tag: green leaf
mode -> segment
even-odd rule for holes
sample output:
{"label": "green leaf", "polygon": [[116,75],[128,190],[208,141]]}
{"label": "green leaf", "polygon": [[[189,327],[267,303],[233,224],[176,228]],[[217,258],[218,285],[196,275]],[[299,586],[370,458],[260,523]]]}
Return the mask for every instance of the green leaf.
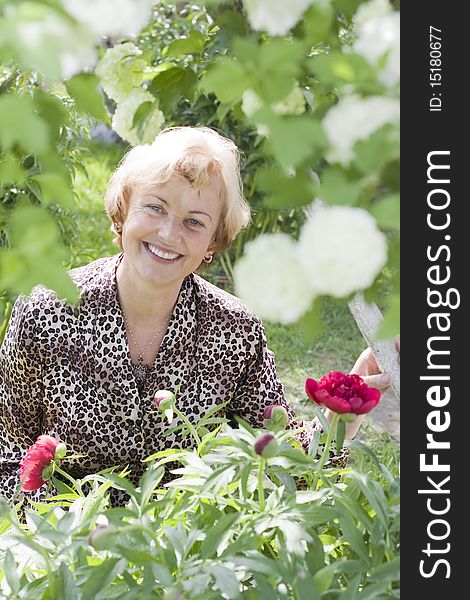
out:
{"label": "green leaf", "polygon": [[357,574],[349,584],[347,588],[341,594],[339,598],[342,600],[356,600],[357,596],[358,588],[362,578],[361,574]]}
{"label": "green leaf", "polygon": [[361,529],[354,520],[348,506],[344,506],[338,505],[337,508],[339,515],[339,520],[344,539],[350,544],[354,552],[364,561],[366,565],[370,565],[371,561],[369,554]]}
{"label": "green leaf", "polygon": [[308,450],[308,455],[313,458],[317,458],[318,447],[319,445],[321,434],[321,430],[317,430],[313,433],[312,437]]}
{"label": "green leaf", "polygon": [[48,204],[56,204],[67,209],[73,209],[75,206],[74,197],[68,181],[61,174],[52,172],[42,172],[30,180],[35,181],[40,185],[42,199]]}
{"label": "green leaf", "polygon": [[346,425],[344,421],[340,418],[337,424],[336,437],[336,451],[339,453],[341,450],[344,442],[346,429]]}
{"label": "green leaf", "polygon": [[266,195],[265,204],[270,208],[276,209],[303,206],[311,203],[315,189],[314,183],[306,170],[297,170],[295,174],[291,176],[287,174],[277,167],[265,167],[256,173],[255,180],[256,184]]}
{"label": "green leaf", "polygon": [[219,28],[216,34],[215,45],[221,48],[227,48],[232,45],[232,41],[235,36],[239,36],[243,37],[248,35],[249,31],[247,22],[240,13],[233,10],[225,10],[212,15],[214,19],[215,25]]}
{"label": "green leaf", "polygon": [[329,167],[324,170],[322,174],[322,181],[318,192],[323,200],[332,205],[356,205],[361,191],[361,182],[356,180],[350,180],[344,170],[338,167]]}
{"label": "green leaf", "polygon": [[90,114],[99,121],[108,121],[107,114],[104,102],[104,97],[100,89],[100,81],[97,75],[89,73],[80,73],[65,81],[66,88],[70,95],[75,101],[78,110]]}
{"label": "green leaf", "polygon": [[254,573],[253,577],[256,583],[256,588],[258,592],[259,592],[257,596],[253,596],[254,600],[279,600],[279,595],[277,590],[264,576],[259,573]]}
{"label": "green leaf", "polygon": [[56,574],[57,598],[63,598],[69,600],[78,600],[79,597],[74,575],[70,568],[65,562],[61,562]]}
{"label": "green leaf", "polygon": [[208,570],[214,578],[216,587],[229,598],[237,599],[240,595],[240,584],[233,571],[226,567],[221,565],[211,565]]}
{"label": "green leaf", "polygon": [[152,564],[156,560],[154,556],[149,552],[144,551],[137,548],[128,547],[121,544],[116,544],[116,550],[125,558],[130,562],[135,564],[137,566],[141,567]]}
{"label": "green leaf", "polygon": [[400,557],[396,556],[391,560],[383,564],[376,568],[372,571],[370,576],[372,580],[379,581],[398,581],[400,578]]}
{"label": "green leaf", "polygon": [[295,581],[293,585],[294,590],[295,594],[294,598],[304,599],[308,598],[310,600],[321,600],[321,594],[314,580],[310,575],[306,575],[302,573],[302,578],[298,577]]}
{"label": "green leaf", "polygon": [[379,583],[374,585],[369,585],[363,588],[360,593],[360,600],[382,600],[387,589],[389,583]]}
{"label": "green leaf", "polygon": [[239,517],[239,513],[229,513],[224,515],[212,525],[207,533],[205,538],[201,545],[200,551],[200,555],[203,559],[215,556],[217,555],[217,549],[224,536],[227,531],[235,522]]}
{"label": "green leaf", "polygon": [[15,595],[19,592],[20,584],[19,576],[17,570],[17,564],[13,554],[8,547],[5,553],[4,564],[4,571],[8,584]]}
{"label": "green leaf", "polygon": [[239,101],[247,88],[251,87],[251,80],[245,72],[242,65],[237,61],[225,57],[210,65],[204,74],[200,82],[200,86],[203,91],[208,93],[213,92],[222,103],[229,103]]}
{"label": "green leaf", "polygon": [[240,37],[235,39],[232,45],[234,55],[238,58],[245,71],[253,82],[252,86],[265,102],[269,104],[285,98],[292,89],[294,80],[300,75],[305,52],[304,46],[301,42],[279,38],[269,38],[260,44],[247,37]]}
{"label": "green leaf", "polygon": [[352,84],[365,84],[369,85],[376,80],[374,70],[363,56],[352,53],[345,53],[341,51],[334,51],[329,54],[323,54],[317,55],[310,59],[308,66],[313,75],[328,89],[341,89]]}
{"label": "green leaf", "polygon": [[396,160],[400,154],[400,132],[397,126],[390,124],[386,124],[370,135],[367,139],[357,141],[354,147],[355,153],[353,165],[366,175],[373,173],[380,173],[386,164]]}
{"label": "green leaf", "polygon": [[108,557],[105,561],[98,566],[87,569],[87,578],[86,582],[81,589],[82,594],[81,598],[84,600],[92,600],[96,595],[113,581],[118,572],[127,566],[127,560],[120,559],[119,557]]}
{"label": "green leaf", "polygon": [[156,580],[162,585],[167,587],[173,585],[174,579],[170,572],[170,571],[166,565],[154,561],[151,565],[151,569],[154,575]]}
{"label": "green leaf", "polygon": [[290,459],[294,462],[299,465],[307,465],[313,467],[312,458],[304,453],[303,451],[295,448],[290,449],[282,451],[282,456],[286,457]]}
{"label": "green leaf", "polygon": [[18,160],[14,155],[8,154],[0,160],[0,184],[14,184],[21,185],[24,181],[27,175],[25,171]]}
{"label": "green leaf", "polygon": [[34,90],[33,97],[34,103],[37,110],[37,114],[45,120],[48,124],[53,138],[57,140],[62,126],[69,124],[70,120],[69,114],[63,102],[53,95],[46,93],[40,88],[35,88]]}
{"label": "green leaf", "polygon": [[0,144],[6,149],[10,149],[17,145],[25,152],[34,154],[48,151],[50,141],[49,136],[49,129],[46,123],[41,117],[36,114],[35,106],[31,98],[14,96],[11,93],[0,97]]}
{"label": "green leaf", "polygon": [[280,574],[280,568],[279,561],[275,561],[268,557],[257,551],[252,551],[249,556],[237,556],[224,553],[224,557],[227,562],[232,562],[236,565],[248,570],[254,574],[259,573],[272,578],[278,579]]}
{"label": "green leaf", "polygon": [[376,512],[377,518],[384,529],[386,529],[388,520],[387,515],[387,503],[382,490],[382,493],[378,492],[371,483],[373,483],[368,476],[364,473],[352,470],[348,473],[347,477],[354,481],[369,502],[371,506]]}
{"label": "green leaf", "polygon": [[379,340],[396,338],[400,331],[400,294],[395,294],[387,298],[387,307],[384,312],[384,316],[377,332],[375,338]]}
{"label": "green leaf", "polygon": [[205,37],[200,31],[192,29],[187,38],[180,38],[173,41],[168,45],[166,55],[170,57],[178,57],[190,54],[199,54],[203,51],[205,43]]}
{"label": "green leaf", "polygon": [[141,490],[141,504],[142,508],[149,500],[154,490],[160,482],[163,476],[165,471],[162,465],[156,468],[148,467],[144,472],[140,479],[139,483]]}
{"label": "green leaf", "polygon": [[115,488],[122,489],[128,493],[131,497],[136,498],[137,496],[137,492],[135,488],[130,481],[126,478],[113,473],[108,473],[104,475],[105,478],[113,483]]}
{"label": "green leaf", "polygon": [[324,329],[324,325],[321,312],[321,303],[319,298],[314,300],[314,301],[310,309],[302,315],[302,316],[297,322],[295,326],[300,332],[306,344],[310,344],[318,338]]}
{"label": "green leaf", "polygon": [[332,27],[334,22],[335,15],[331,5],[329,2],[315,2],[307,11],[304,16],[303,21],[305,32],[305,39],[310,47],[319,44],[327,42],[333,35]]}
{"label": "green leaf", "polygon": [[305,556],[305,560],[309,570],[310,574],[313,575],[325,566],[325,556],[323,544],[315,531],[310,530],[310,534],[312,539],[308,542],[307,546],[308,550]]}
{"label": "green leaf", "polygon": [[399,194],[393,194],[383,197],[372,203],[370,207],[369,212],[374,216],[380,228],[400,229],[400,198]]}
{"label": "green leaf", "polygon": [[30,205],[26,202],[20,202],[15,208],[8,224],[9,234],[11,245],[11,249],[0,249],[0,287],[4,286],[12,292],[28,294],[34,286],[40,283],[56,291],[59,298],[64,298],[71,302],[75,302],[78,298],[78,290],[63,267],[63,262],[66,255],[55,220],[43,207]]}
{"label": "green leaf", "polygon": [[320,594],[322,594],[329,589],[335,574],[335,569],[331,565],[327,565],[317,571],[313,577],[313,580]]}
{"label": "green leaf", "polygon": [[267,125],[269,129],[268,143],[274,155],[281,164],[286,168],[296,167],[308,159],[311,162],[318,158],[321,152],[327,145],[326,138],[320,123],[315,119],[306,115],[292,116],[280,116],[264,111],[258,111],[253,117],[256,121]]}
{"label": "green leaf", "polygon": [[134,114],[132,125],[132,129],[136,128],[136,132],[139,138],[142,139],[148,122],[154,112],[155,109],[158,105],[158,103],[153,101],[147,101],[142,103],[141,103]]}
{"label": "green leaf", "polygon": [[294,478],[287,472],[280,470],[280,468],[275,465],[271,465],[269,469],[269,473],[271,478],[275,478],[279,483],[278,485],[283,485],[286,491],[291,493],[295,493],[297,489],[296,483]]}
{"label": "green leaf", "polygon": [[356,12],[359,6],[364,0],[333,0],[333,4],[337,10],[345,16],[351,18]]}
{"label": "green leaf", "polygon": [[167,68],[159,72],[153,79],[148,90],[153,95],[158,98],[161,110],[165,113],[170,113],[182,98],[191,99],[193,95],[197,79],[195,72],[191,69],[171,65]]}
{"label": "green leaf", "polygon": [[287,552],[300,556],[305,556],[305,551],[302,541],[310,542],[312,539],[308,532],[304,528],[301,524],[295,521],[278,518],[273,520],[274,522],[282,533],[284,538],[285,546]]}

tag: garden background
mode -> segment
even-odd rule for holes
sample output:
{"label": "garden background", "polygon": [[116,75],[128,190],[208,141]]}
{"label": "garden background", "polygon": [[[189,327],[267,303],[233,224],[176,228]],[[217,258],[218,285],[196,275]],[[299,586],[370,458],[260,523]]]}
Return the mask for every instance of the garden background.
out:
{"label": "garden background", "polygon": [[[145,1],[111,3],[59,1],[27,2],[2,1],[0,5],[0,338],[4,333],[14,298],[40,282],[56,290],[59,296],[74,301],[77,294],[66,273],[68,269],[117,252],[102,205],[108,177],[130,145],[150,142],[162,127],[176,125],[210,125],[234,140],[243,152],[243,188],[253,210],[252,224],[238,236],[232,248],[217,258],[203,276],[242,297],[263,319],[289,399],[301,414],[310,411],[303,393],[306,376],[317,378],[331,370],[348,371],[365,344],[346,303],[359,291],[383,310],[385,317],[379,336],[392,339],[399,331],[399,55],[399,3],[382,0],[321,0],[169,3]],[[303,588],[323,598],[389,598],[399,593],[396,559],[398,555],[397,523],[399,455],[398,443],[368,420],[352,453],[352,465],[381,499],[372,499],[354,476],[348,483],[357,508],[317,532],[325,562],[305,567],[304,576],[276,581],[275,569],[257,569],[245,591],[237,591],[216,568],[209,577],[215,597],[263,597],[259,589],[277,589],[277,597],[300,597]],[[76,597],[133,597],[132,585],[120,596],[106,596],[116,584],[117,570],[100,593],[85,595],[71,558],[61,563],[58,555],[48,555],[60,575],[35,577],[25,567],[16,580],[11,573],[18,556],[4,554],[3,588],[21,594],[33,580],[46,582],[35,597],[60,597],[60,586],[69,585]],[[143,557],[131,559],[126,553],[135,586],[161,597],[150,585]],[[322,200],[326,221],[317,228],[309,208],[314,198]],[[174,568],[170,578],[159,574],[162,594],[179,585]],[[282,561],[275,534],[260,545],[262,556],[273,539],[272,560]],[[76,539],[94,524],[91,516],[83,516]],[[89,568],[111,563],[102,556],[86,563]],[[341,560],[354,561],[343,570],[330,567]],[[49,517],[56,531],[62,516]],[[336,278],[331,276],[331,264],[338,264]]]}

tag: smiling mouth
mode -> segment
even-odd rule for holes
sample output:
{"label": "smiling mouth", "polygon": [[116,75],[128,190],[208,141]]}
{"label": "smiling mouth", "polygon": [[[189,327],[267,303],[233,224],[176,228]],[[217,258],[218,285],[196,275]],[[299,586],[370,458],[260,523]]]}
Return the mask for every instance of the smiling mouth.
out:
{"label": "smiling mouth", "polygon": [[164,261],[171,262],[175,261],[183,256],[180,254],[164,251],[156,246],[147,242],[143,242],[147,250],[154,256]]}

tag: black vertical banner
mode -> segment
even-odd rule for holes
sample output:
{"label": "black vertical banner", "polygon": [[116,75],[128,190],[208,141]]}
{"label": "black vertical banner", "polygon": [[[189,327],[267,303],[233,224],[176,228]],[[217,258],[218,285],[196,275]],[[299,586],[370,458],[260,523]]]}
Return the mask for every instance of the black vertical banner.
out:
{"label": "black vertical banner", "polygon": [[402,134],[401,157],[402,286],[401,355],[402,390],[401,401],[402,511],[401,533],[402,597],[406,599],[467,598],[469,570],[466,550],[469,526],[464,509],[470,506],[468,487],[470,426],[469,393],[462,383],[470,369],[470,317],[465,315],[468,308],[469,251],[470,233],[468,212],[470,191],[464,183],[470,172],[470,156],[463,146],[469,130],[465,80],[467,79],[466,18],[455,3],[432,0],[424,3],[401,3],[401,128]]}

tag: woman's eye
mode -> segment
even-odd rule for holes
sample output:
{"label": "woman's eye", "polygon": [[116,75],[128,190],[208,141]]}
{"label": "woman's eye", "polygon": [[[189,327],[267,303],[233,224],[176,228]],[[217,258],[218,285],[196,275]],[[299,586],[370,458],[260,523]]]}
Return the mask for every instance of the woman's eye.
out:
{"label": "woman's eye", "polygon": [[204,223],[201,222],[195,219],[188,219],[188,221],[189,225],[194,226],[204,227]]}
{"label": "woman's eye", "polygon": [[162,213],[163,211],[162,207],[158,205],[152,205],[148,207],[154,212],[158,213]]}

